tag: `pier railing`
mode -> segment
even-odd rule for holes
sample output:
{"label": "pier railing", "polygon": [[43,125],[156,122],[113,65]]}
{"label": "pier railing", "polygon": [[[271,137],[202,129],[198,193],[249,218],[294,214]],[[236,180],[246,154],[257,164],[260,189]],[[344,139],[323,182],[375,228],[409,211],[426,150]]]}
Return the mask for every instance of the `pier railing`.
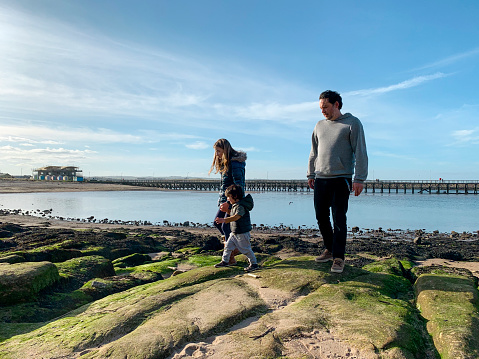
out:
{"label": "pier railing", "polygon": [[[479,188],[479,180],[382,180],[369,180],[364,182],[364,193],[417,193],[422,194],[426,193],[433,194],[478,194]],[[220,181],[216,179],[129,179],[127,180],[95,180],[95,182],[114,183],[135,186],[149,187],[170,190],[187,190],[210,191],[220,191]],[[262,192],[271,191],[300,192],[307,192],[311,191],[306,180],[258,180],[254,179],[246,181],[246,190]]]}
{"label": "pier railing", "polygon": [[383,180],[376,180],[374,181],[366,181],[365,191],[375,193],[413,193],[457,194],[470,194],[468,193],[478,194],[479,186],[479,180],[459,180],[461,181],[447,180],[419,181],[405,181]]}

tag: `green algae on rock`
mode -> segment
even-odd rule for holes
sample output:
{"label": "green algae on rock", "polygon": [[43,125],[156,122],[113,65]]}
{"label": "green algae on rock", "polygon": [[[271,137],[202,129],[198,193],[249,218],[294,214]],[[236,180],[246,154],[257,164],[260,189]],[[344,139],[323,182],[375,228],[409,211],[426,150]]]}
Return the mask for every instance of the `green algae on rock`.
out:
{"label": "green algae on rock", "polygon": [[41,290],[46,288],[59,280],[60,277],[56,266],[49,262],[44,261],[40,262],[28,262],[12,264],[4,263],[0,263],[0,305],[8,305],[33,299]]}
{"label": "green algae on rock", "polygon": [[[55,358],[90,353],[86,357],[105,358],[105,350],[123,355],[122,348],[128,347],[134,352],[143,352],[137,357],[166,357],[150,351],[159,344],[159,352],[169,353],[174,345],[227,327],[230,323],[234,323],[263,308],[264,304],[255,293],[237,281],[220,279],[223,276],[228,276],[234,273],[232,269],[219,270],[208,266],[197,270],[182,274],[167,280],[136,287],[107,297],[71,312],[68,316],[52,322],[34,331],[14,337],[0,344],[0,358],[32,357]],[[154,329],[157,325],[165,330]]]}
{"label": "green algae on rock", "polygon": [[[316,263],[313,256],[317,248],[314,238],[291,236],[253,238],[261,251],[256,253],[262,268],[257,272],[245,274],[240,265],[228,268],[215,268],[221,249],[218,239],[198,230],[196,234],[172,229],[135,228],[104,231],[97,228],[84,232],[47,229],[31,229],[11,234],[0,254],[0,260],[7,263],[44,258],[55,259],[60,278],[40,291],[27,302],[0,306],[0,358],[99,358],[110,357],[167,358],[190,358],[200,354],[210,358],[293,358],[324,357],[327,343],[334,343],[331,354],[361,358],[388,359],[435,359],[439,358],[420,312],[427,306],[422,302],[416,306],[414,293],[425,294],[429,289],[420,291],[422,278],[414,288],[411,283],[429,271],[436,275],[456,275],[452,280],[463,286],[463,279],[470,280],[472,297],[465,296],[458,306],[462,309],[469,307],[471,321],[464,320],[453,322],[457,332],[448,332],[438,325],[448,325],[448,317],[437,325],[447,336],[448,340],[436,345],[442,356],[453,354],[455,358],[477,357],[477,345],[468,333],[477,333],[477,301],[474,296],[478,280],[470,274],[437,268],[433,269],[415,268],[411,261],[418,255],[426,257],[430,248],[444,246],[451,248],[460,245],[464,259],[475,248],[469,243],[456,243],[448,239],[431,241],[427,246],[414,246],[401,242],[396,243],[356,239],[350,243],[351,255],[347,258],[345,271],[341,274],[330,273],[330,263]],[[110,262],[136,253],[146,260],[149,252],[153,262],[133,266],[134,262],[121,269]],[[429,320],[428,328],[437,320],[432,311],[424,310],[423,316]],[[444,306],[439,300],[433,308],[438,312]],[[279,245],[286,249],[282,253],[271,247]],[[378,259],[396,254],[400,259]],[[175,268],[181,274],[169,277]],[[243,256],[238,256],[239,265],[245,262]],[[444,309],[454,313],[446,304]],[[159,249],[163,255],[154,255]],[[438,285],[436,291],[445,289]]]}
{"label": "green algae on rock", "polygon": [[62,277],[62,284],[71,288],[76,289],[80,287],[86,282],[94,278],[99,278],[103,277],[114,276],[115,272],[111,261],[101,256],[85,256],[83,257],[75,258],[56,264],[61,277]]}
{"label": "green algae on rock", "polygon": [[127,256],[113,260],[112,263],[115,267],[123,268],[137,266],[145,263],[151,261],[151,257],[147,254],[134,253]]}
{"label": "green algae on rock", "polygon": [[463,276],[444,274],[422,274],[417,280],[415,284],[417,299],[417,305],[423,317],[428,320],[427,328],[433,339],[436,347],[442,358],[447,359],[474,359],[479,357],[479,293],[474,281],[467,277]]}

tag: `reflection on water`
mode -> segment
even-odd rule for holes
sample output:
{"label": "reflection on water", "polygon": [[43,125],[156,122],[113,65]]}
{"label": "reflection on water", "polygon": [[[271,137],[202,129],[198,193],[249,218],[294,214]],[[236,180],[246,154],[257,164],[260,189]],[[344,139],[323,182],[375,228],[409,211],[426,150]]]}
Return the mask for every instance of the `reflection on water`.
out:
{"label": "reflection on water", "polygon": [[[52,215],[68,218],[85,218],[93,216],[97,219],[123,220],[138,220],[161,224],[165,221],[180,223],[187,221],[204,224],[212,222],[217,209],[218,193],[189,191],[127,191],[123,192],[93,192],[6,194],[0,194],[0,209],[20,209],[24,211],[52,209]],[[351,196],[348,214],[348,226],[370,229],[424,229],[428,231],[438,230],[442,232],[449,232],[453,230],[458,232],[479,230],[479,225],[476,219],[479,217],[478,195],[396,194],[363,194],[358,197]],[[266,192],[252,194],[256,205],[251,213],[253,223],[274,226],[281,225],[296,227],[301,226],[316,227],[312,193]]]}

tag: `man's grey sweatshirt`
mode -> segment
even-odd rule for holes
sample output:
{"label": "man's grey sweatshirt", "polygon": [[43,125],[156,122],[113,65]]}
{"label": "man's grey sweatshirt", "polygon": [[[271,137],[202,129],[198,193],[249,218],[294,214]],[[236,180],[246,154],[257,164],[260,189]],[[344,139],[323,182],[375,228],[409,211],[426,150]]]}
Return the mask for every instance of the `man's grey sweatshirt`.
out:
{"label": "man's grey sweatshirt", "polygon": [[308,179],[346,177],[350,178],[354,176],[353,181],[362,183],[366,180],[368,173],[368,161],[364,131],[360,120],[349,113],[346,113],[333,121],[325,119],[318,122],[313,130],[311,151],[309,156]]}

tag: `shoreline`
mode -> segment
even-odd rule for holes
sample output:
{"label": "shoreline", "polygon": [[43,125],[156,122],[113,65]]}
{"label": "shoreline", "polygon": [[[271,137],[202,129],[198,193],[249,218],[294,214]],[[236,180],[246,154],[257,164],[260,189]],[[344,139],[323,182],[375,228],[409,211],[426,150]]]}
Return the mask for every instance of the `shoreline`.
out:
{"label": "shoreline", "polygon": [[[65,229],[96,229],[103,230],[119,228],[160,229],[172,229],[189,231],[196,234],[213,235],[218,235],[217,230],[212,224],[199,224],[187,222],[189,224],[169,222],[163,224],[138,221],[123,221],[111,220],[105,221],[85,218],[69,219],[53,217],[46,213],[41,216],[28,214],[14,210],[4,210],[0,209],[0,224],[5,223],[11,223],[23,226],[31,227]],[[362,240],[373,239],[377,239],[385,241],[404,241],[416,244],[424,238],[436,236],[447,237],[454,240],[469,242],[479,241],[479,231],[458,233],[454,231],[446,232],[404,229],[359,229],[358,227],[348,228],[348,241],[357,239]],[[319,229],[306,227],[297,228],[269,226],[261,226],[253,225],[252,235],[261,236],[279,235],[283,236],[314,237],[320,237]]]}
{"label": "shoreline", "polygon": [[163,191],[163,189],[152,187],[144,187],[116,184],[84,182],[71,182],[51,181],[47,181],[7,179],[0,179],[0,193],[4,194],[17,193],[68,192],[78,192],[101,191]]}
{"label": "shoreline", "polygon": [[[434,266],[438,268],[468,269],[475,277],[479,278],[479,257],[476,253],[471,259],[471,248],[477,248],[476,244],[479,240],[479,234],[470,234],[466,237],[462,234],[430,233],[415,231],[388,231],[371,230],[360,233],[348,232],[347,254],[367,258],[371,256],[384,259],[394,257],[400,258],[405,256],[410,249],[422,247],[431,253],[414,260],[416,266]],[[215,227],[176,226],[156,225],[133,225],[71,221],[33,216],[29,215],[5,214],[0,212],[0,227],[14,225],[26,228],[35,233],[57,233],[52,231],[70,230],[97,233],[112,231],[133,231],[159,233],[181,233],[185,236],[194,238],[219,237],[219,233]],[[275,229],[252,229],[251,234],[254,242],[269,243],[285,243],[285,248],[278,252],[277,256],[283,259],[296,255],[317,255],[322,246],[322,240],[317,230],[306,231],[302,230],[284,231]],[[353,260],[348,258],[348,264],[352,264]],[[293,248],[286,248],[294,242]]]}
{"label": "shoreline", "polygon": [[[103,223],[101,220],[85,218],[71,218],[53,217],[46,211],[37,210],[37,214],[10,209],[0,209],[0,218],[10,217],[12,221],[37,226],[42,222],[49,222],[57,228],[78,228],[96,226],[104,228],[115,228],[125,226],[139,226],[165,228],[169,227],[176,228],[197,228],[203,230],[216,230],[208,224],[192,223],[187,227],[180,223],[167,221],[166,224],[156,223],[149,223],[137,220],[121,221],[113,219]],[[103,191],[107,192],[136,191],[153,191],[168,192],[173,191],[154,187],[145,187],[118,184],[83,182],[44,181],[25,179],[0,179],[0,194],[79,192],[92,192]],[[449,236],[459,237],[465,240],[479,237],[479,231],[462,232],[450,231],[428,231],[421,229],[385,229],[381,227],[377,229],[353,227],[348,230],[348,238],[354,235],[368,237],[371,233],[375,234],[379,233],[396,235],[401,234],[412,241],[418,233],[427,234],[441,234]],[[316,226],[296,228],[277,226],[258,227],[253,230],[255,233],[272,234],[276,233],[287,234],[307,233],[311,234],[319,231]]]}

